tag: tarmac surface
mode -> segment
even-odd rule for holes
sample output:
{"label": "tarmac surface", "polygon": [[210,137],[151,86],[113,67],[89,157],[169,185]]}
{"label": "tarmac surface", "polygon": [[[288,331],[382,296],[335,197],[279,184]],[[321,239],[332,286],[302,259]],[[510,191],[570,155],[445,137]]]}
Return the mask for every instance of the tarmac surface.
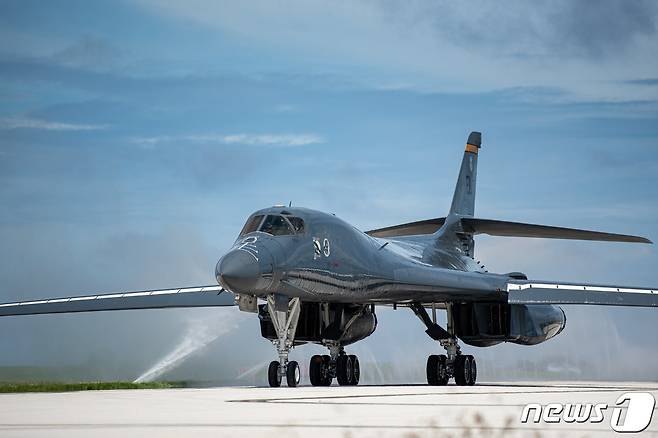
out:
{"label": "tarmac surface", "polygon": [[[412,386],[305,387],[291,388],[231,387],[190,389],[93,391],[64,393],[0,394],[0,437],[122,437],[153,436],[162,437],[213,436],[320,437],[324,436],[359,437],[403,436],[408,437],[484,437],[621,436],[610,428],[610,422],[617,397],[627,392],[638,391],[649,392],[658,399],[658,383],[569,383],[541,384],[479,384],[473,387],[461,387],[450,385],[446,387]],[[599,423],[540,423],[521,424],[520,417],[526,403],[607,403],[610,407],[604,411],[605,419]],[[658,414],[654,413],[650,426],[639,436],[658,436]]]}

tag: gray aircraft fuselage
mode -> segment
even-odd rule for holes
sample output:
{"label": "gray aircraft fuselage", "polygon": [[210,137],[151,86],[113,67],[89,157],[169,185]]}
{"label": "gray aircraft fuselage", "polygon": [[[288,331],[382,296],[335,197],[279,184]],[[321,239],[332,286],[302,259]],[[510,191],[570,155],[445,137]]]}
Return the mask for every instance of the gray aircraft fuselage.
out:
{"label": "gray aircraft fuselage", "polygon": [[[216,264],[216,278],[221,286],[235,293],[264,298],[271,294],[280,294],[306,302],[399,304],[404,303],[437,304],[441,306],[446,302],[477,303],[475,306],[505,304],[507,299],[505,289],[510,277],[506,275],[488,273],[470,256],[457,237],[461,231],[459,215],[450,214],[443,225],[434,234],[380,238],[370,236],[334,215],[308,209],[278,206],[259,210],[250,216],[246,224],[262,216],[261,224],[269,217],[299,218],[304,222],[303,231],[282,235],[274,235],[259,230],[241,233],[233,246]],[[511,331],[504,336],[491,336],[497,342],[490,342],[480,333],[469,341],[468,336],[461,336],[465,342],[481,346],[493,345],[501,340],[529,344],[542,342],[559,333],[565,325],[565,314],[557,305],[511,305]]]}
{"label": "gray aircraft fuselage", "polygon": [[274,207],[256,211],[248,221],[255,216],[277,215],[298,217],[304,221],[304,231],[296,234],[273,235],[260,231],[254,231],[240,236],[231,249],[216,265],[217,280],[224,287],[238,294],[247,294],[263,297],[272,293],[280,293],[306,301],[329,302],[369,302],[386,303],[415,301],[426,302],[443,302],[454,297],[454,293],[462,293],[464,301],[481,301],[502,302],[506,299],[502,293],[509,277],[486,273],[445,231],[451,228],[450,218],[437,233],[430,235],[404,236],[390,239],[372,237],[333,215],[303,208]]}

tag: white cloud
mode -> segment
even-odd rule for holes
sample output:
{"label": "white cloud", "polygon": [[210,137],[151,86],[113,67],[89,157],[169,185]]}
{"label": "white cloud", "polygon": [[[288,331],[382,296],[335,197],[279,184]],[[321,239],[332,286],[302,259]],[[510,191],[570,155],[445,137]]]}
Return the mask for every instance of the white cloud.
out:
{"label": "white cloud", "polygon": [[87,69],[95,71],[104,71],[111,70],[112,67],[120,65],[123,60],[123,53],[105,40],[89,36],[83,36],[82,38],[66,46],[60,50],[55,52],[50,58],[58,64],[69,67]]}
{"label": "white cloud", "polygon": [[213,134],[201,135],[171,136],[142,137],[131,139],[134,143],[142,145],[146,147],[153,147],[160,144],[179,142],[235,144],[259,146],[293,147],[324,143],[326,139],[316,134],[305,133],[291,134],[258,134],[236,133],[238,134],[220,135]]}
{"label": "white cloud", "polygon": [[653,56],[658,39],[658,23],[655,3],[607,0],[594,12],[588,2],[561,1],[538,4],[519,1],[504,3],[480,1],[463,3],[415,0],[407,2],[335,2],[286,0],[274,3],[261,0],[234,2],[195,0],[162,3],[151,0],[140,0],[152,10],[180,20],[191,20],[247,44],[272,51],[298,68],[321,66],[327,70],[356,74],[373,87],[397,87],[401,84],[411,84],[415,89],[452,92],[457,91],[478,92],[517,87],[568,90],[569,96],[584,100],[623,100],[656,98],[658,88],[624,83],[628,80],[655,77],[658,70],[658,57]]}
{"label": "white cloud", "polygon": [[58,131],[82,131],[106,129],[107,125],[74,124],[70,123],[56,122],[37,119],[25,118],[0,118],[0,129],[10,130],[15,129],[32,129]]}
{"label": "white cloud", "polygon": [[254,135],[250,134],[235,134],[222,137],[222,142],[229,144],[267,145],[294,146],[299,146],[322,143],[325,141],[321,137],[314,134],[285,134],[281,135],[273,134]]}
{"label": "white cloud", "polygon": [[299,107],[297,105],[287,104],[278,104],[280,105],[276,105],[273,109],[274,112],[279,113],[286,113],[295,112],[299,111]]}

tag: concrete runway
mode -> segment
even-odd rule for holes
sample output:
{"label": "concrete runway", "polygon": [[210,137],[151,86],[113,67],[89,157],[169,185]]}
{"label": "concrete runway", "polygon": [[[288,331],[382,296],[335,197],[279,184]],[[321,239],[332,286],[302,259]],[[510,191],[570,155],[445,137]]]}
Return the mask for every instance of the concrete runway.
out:
{"label": "concrete runway", "polygon": [[[474,387],[387,386],[270,388],[236,387],[197,389],[91,391],[68,393],[0,394],[0,437],[101,437],[146,436],[169,437],[230,436],[305,437],[309,436],[376,437],[386,436],[433,437],[484,436],[489,437],[620,436],[609,428],[612,409],[618,396],[628,391],[649,391],[658,399],[658,384],[597,383],[506,384],[479,384]],[[521,424],[519,418],[526,403],[579,403],[606,403],[611,406],[605,413],[605,420],[600,423]],[[658,436],[658,416],[654,409],[653,421],[641,436]]]}

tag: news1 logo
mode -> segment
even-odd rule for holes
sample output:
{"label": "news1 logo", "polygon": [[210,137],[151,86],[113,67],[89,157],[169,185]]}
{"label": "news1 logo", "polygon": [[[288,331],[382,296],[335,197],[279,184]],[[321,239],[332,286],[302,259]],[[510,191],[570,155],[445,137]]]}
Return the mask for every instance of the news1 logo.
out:
{"label": "news1 logo", "polygon": [[[523,409],[520,421],[525,424],[530,422],[535,423],[542,421],[546,423],[601,423],[605,418],[605,413],[609,408],[608,404],[603,403],[595,404],[589,403],[583,404],[579,403],[569,404],[551,403],[543,406],[536,403],[526,404]],[[612,410],[610,425],[614,431],[622,433],[635,433],[640,432],[647,428],[651,421],[656,402],[654,396],[647,392],[628,392],[618,397]],[[623,405],[628,402],[625,416],[622,420]]]}

